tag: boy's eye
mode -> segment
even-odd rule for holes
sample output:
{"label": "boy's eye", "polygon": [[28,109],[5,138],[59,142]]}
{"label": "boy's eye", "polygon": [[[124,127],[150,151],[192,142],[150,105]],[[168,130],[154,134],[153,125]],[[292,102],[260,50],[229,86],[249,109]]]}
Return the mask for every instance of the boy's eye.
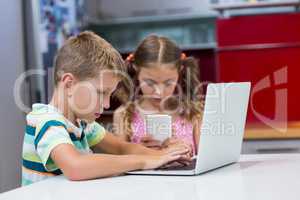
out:
{"label": "boy's eye", "polygon": [[104,91],[98,91],[97,94],[100,95],[105,96],[103,95],[108,95],[108,92]]}

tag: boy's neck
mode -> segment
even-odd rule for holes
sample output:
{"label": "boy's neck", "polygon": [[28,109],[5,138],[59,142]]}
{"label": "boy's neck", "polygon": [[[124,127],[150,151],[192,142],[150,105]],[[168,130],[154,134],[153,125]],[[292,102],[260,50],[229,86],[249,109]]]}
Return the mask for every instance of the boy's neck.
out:
{"label": "boy's neck", "polygon": [[61,111],[65,118],[66,118],[75,125],[76,125],[76,118],[74,114],[69,107],[67,99],[67,96],[63,93],[65,92],[61,91],[57,88],[55,88],[53,94],[51,101],[48,103],[58,109],[60,111]]}

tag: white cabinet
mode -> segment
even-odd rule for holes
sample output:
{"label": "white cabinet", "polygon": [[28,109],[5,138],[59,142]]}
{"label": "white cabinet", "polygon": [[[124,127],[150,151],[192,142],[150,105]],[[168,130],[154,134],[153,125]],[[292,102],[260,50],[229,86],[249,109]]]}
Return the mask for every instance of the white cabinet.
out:
{"label": "white cabinet", "polygon": [[104,18],[119,18],[139,16],[154,16],[175,15],[179,14],[183,15],[188,14],[194,14],[211,15],[216,13],[210,9],[210,0],[184,0],[186,1],[178,0],[150,0],[152,1],[144,0],[93,0],[91,1],[87,1],[87,6],[92,17],[93,18],[101,16]]}

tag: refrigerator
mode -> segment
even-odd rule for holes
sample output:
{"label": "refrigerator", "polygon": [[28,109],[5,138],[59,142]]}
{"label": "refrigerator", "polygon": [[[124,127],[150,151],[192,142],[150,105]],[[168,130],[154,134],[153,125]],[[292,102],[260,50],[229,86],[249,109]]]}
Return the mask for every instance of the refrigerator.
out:
{"label": "refrigerator", "polygon": [[75,35],[85,26],[85,11],[86,5],[84,0],[28,0],[24,2],[25,45],[26,61],[27,80],[29,87],[29,97],[28,104],[30,105],[34,103],[46,103],[50,100],[53,90],[53,74],[54,70],[53,65],[57,51],[68,37]]}

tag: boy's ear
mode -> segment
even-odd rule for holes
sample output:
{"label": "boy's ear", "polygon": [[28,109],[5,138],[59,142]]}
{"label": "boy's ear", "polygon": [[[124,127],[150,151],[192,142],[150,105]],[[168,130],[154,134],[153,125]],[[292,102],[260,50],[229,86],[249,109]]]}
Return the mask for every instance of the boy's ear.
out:
{"label": "boy's ear", "polygon": [[66,88],[70,88],[74,83],[75,82],[75,78],[73,74],[69,73],[64,73],[61,78],[61,80],[65,86]]}

